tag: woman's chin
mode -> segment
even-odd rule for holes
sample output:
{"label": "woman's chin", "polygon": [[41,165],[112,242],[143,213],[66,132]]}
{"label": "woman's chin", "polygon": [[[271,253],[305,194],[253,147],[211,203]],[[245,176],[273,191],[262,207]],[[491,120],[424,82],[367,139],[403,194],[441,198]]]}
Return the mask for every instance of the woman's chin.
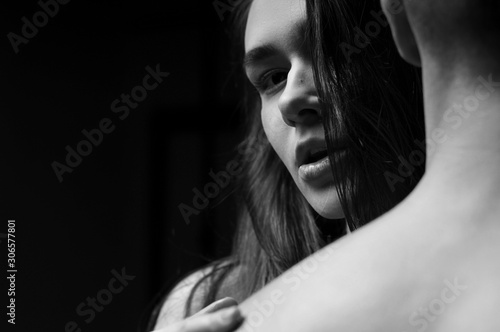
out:
{"label": "woman's chin", "polygon": [[332,181],[325,181],[322,183],[313,185],[304,183],[303,181],[296,181],[299,189],[312,208],[322,217],[328,219],[342,219],[345,217],[338,195],[336,188]]}
{"label": "woman's chin", "polygon": [[306,198],[313,209],[322,217],[328,219],[341,219],[345,217],[343,210],[337,195],[336,190],[335,193],[327,196],[323,195],[314,195],[314,197],[306,197]]}
{"label": "woman's chin", "polygon": [[322,217],[326,219],[341,219],[345,217],[345,216],[342,209],[339,204],[339,206],[324,208],[315,208],[313,205],[314,210]]}

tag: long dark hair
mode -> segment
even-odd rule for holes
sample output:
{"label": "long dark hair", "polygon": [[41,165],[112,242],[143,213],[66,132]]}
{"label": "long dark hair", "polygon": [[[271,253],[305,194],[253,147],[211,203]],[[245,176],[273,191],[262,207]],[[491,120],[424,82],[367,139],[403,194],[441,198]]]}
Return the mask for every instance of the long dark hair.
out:
{"label": "long dark hair", "polygon": [[[400,156],[406,156],[415,148],[412,143],[414,139],[423,139],[424,133],[418,73],[399,60],[388,27],[374,38],[368,47],[348,61],[338,47],[341,40],[354,45],[354,27],[370,22],[370,10],[380,11],[379,1],[318,0],[308,1],[309,31],[313,54],[315,78],[321,100],[327,110],[324,122],[329,152],[339,136],[348,137],[351,151],[345,158],[336,158],[330,153],[333,170],[346,217],[351,229],[366,224],[394,206],[411,191],[423,173],[423,163],[404,183],[400,183],[394,191],[388,184],[383,173],[397,171]],[[185,315],[190,316],[194,310],[192,297],[203,286],[203,307],[223,296],[232,296],[240,300],[245,299],[292,266],[327,244],[320,224],[325,221],[315,213],[299,191],[289,173],[267,140],[260,120],[260,98],[244,74],[242,63],[244,52],[244,35],[248,13],[252,0],[240,0],[231,22],[236,67],[241,79],[236,81],[243,89],[242,108],[244,115],[245,138],[238,147],[243,171],[236,188],[240,214],[231,257],[213,263],[211,271],[196,284],[186,304]],[[334,239],[344,234],[345,222],[337,222],[330,232]],[[160,302],[151,319],[153,325],[159,312]],[[234,288],[224,286],[229,279]]]}
{"label": "long dark hair", "polygon": [[[312,0],[307,2],[311,38],[322,41],[312,44],[314,63],[315,81],[319,97],[326,109],[324,123],[332,169],[338,188],[339,197],[350,229],[356,229],[384,213],[402,200],[416,185],[424,172],[425,158],[415,141],[424,141],[425,137],[420,72],[401,59],[394,44],[390,29],[382,14],[379,0],[354,1],[350,0]],[[412,172],[401,177],[399,170],[412,153],[418,151],[423,158],[411,167]],[[341,155],[332,153],[339,138],[347,138],[348,149]]]}

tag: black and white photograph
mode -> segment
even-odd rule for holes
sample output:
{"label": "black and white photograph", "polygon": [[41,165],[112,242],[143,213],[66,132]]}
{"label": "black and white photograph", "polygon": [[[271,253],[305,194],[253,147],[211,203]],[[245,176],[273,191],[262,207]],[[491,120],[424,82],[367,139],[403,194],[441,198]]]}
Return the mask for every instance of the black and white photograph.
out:
{"label": "black and white photograph", "polygon": [[134,1],[23,0],[5,3],[0,13],[0,25],[3,32],[0,111],[0,223],[1,331],[124,332],[471,332],[500,332],[500,308],[500,0],[254,0]]}

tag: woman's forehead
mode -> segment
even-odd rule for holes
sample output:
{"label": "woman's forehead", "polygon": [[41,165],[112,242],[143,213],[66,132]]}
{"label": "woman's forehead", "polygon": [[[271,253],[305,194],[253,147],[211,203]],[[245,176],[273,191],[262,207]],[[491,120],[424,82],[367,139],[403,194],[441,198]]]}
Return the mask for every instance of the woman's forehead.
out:
{"label": "woman's forehead", "polygon": [[262,45],[271,44],[277,41],[287,41],[291,38],[303,35],[303,28],[307,18],[306,11],[306,4],[305,0],[254,0],[250,9],[245,32],[245,47],[246,51]]}

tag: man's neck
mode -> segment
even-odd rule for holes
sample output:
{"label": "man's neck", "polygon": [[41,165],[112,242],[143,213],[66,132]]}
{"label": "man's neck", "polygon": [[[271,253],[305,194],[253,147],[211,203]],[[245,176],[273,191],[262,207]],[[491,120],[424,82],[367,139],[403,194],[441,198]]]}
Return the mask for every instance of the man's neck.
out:
{"label": "man's neck", "polygon": [[[427,149],[427,157],[426,173],[422,182],[434,186],[442,184],[442,194],[447,193],[454,195],[471,195],[478,199],[476,203],[494,199],[500,200],[500,153],[500,64],[497,59],[489,57],[481,61],[466,53],[462,59],[457,58],[446,61],[434,62],[423,59],[423,70]],[[467,61],[468,56],[475,60]]]}

